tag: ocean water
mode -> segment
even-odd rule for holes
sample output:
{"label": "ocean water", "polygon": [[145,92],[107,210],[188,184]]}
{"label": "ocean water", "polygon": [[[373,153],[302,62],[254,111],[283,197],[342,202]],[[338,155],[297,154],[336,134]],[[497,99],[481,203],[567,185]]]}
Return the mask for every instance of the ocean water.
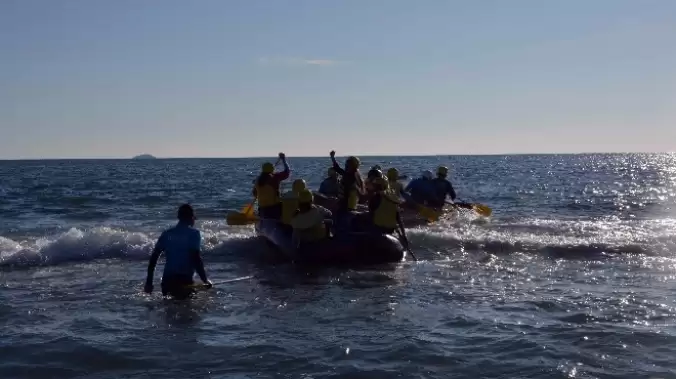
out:
{"label": "ocean water", "polygon": [[[461,200],[480,202],[492,207],[495,215],[487,221],[466,213],[454,221],[409,231],[412,248],[420,261],[360,269],[304,269],[280,262],[250,227],[228,227],[223,220],[227,211],[241,208],[250,198],[250,183],[263,159],[7,161],[0,164],[0,378],[602,378],[676,378],[676,154],[591,154],[576,155],[365,157],[365,165],[395,166],[410,177],[441,164],[452,167],[451,177]],[[178,303],[142,293],[148,257],[160,231],[174,224],[176,207],[188,201],[197,209],[208,273],[213,281],[251,275],[251,279],[224,284],[200,293],[188,303]],[[303,177],[316,189],[329,162],[328,158],[290,158],[294,178]],[[156,278],[157,289],[163,262],[159,263]]]}

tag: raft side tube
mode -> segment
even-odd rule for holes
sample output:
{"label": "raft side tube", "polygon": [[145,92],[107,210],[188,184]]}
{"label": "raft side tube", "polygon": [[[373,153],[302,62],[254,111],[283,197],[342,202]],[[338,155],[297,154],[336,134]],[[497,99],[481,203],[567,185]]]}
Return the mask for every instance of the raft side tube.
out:
{"label": "raft side tube", "polygon": [[285,225],[281,224],[278,220],[265,219],[260,221],[256,226],[256,232],[275,245],[279,251],[286,258],[300,264],[331,265],[367,265],[400,262],[405,256],[405,249],[403,245],[398,239],[391,235],[362,232],[349,232],[317,242],[309,243],[297,247],[292,243],[291,230]]}

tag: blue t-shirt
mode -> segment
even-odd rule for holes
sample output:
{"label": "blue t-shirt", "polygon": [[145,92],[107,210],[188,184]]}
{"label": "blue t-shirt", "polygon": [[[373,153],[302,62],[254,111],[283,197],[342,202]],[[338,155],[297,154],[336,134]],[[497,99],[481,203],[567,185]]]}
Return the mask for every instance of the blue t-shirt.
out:
{"label": "blue t-shirt", "polygon": [[192,277],[195,271],[195,266],[192,254],[193,251],[200,251],[201,239],[201,234],[198,230],[186,224],[179,222],[176,226],[163,232],[156,243],[156,248],[164,252],[165,256],[164,276],[173,275],[187,276]]}
{"label": "blue t-shirt", "polygon": [[405,191],[410,192],[410,197],[404,196],[406,200],[411,200],[419,204],[424,204],[427,202],[432,202],[436,200],[436,195],[434,186],[431,180],[420,178],[416,178],[411,181],[406,187]]}
{"label": "blue t-shirt", "polygon": [[319,193],[329,196],[337,197],[340,191],[340,184],[338,180],[334,178],[327,178],[320,184]]}
{"label": "blue t-shirt", "polygon": [[448,180],[441,178],[436,178],[432,181],[436,194],[437,200],[442,206],[447,196],[450,196],[452,200],[455,200],[456,194],[452,185]]}

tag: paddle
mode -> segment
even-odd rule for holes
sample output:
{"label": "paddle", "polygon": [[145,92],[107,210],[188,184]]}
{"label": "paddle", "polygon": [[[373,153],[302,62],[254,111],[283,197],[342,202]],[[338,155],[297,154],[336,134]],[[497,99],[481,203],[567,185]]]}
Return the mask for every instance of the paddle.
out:
{"label": "paddle", "polygon": [[430,222],[435,222],[439,220],[441,212],[435,210],[426,206],[417,204],[418,212],[421,216],[425,218]]}
{"label": "paddle", "polygon": [[492,209],[485,205],[477,203],[459,203],[447,202],[447,204],[452,205],[458,208],[470,209],[476,212],[480,215],[485,217],[489,217],[492,213]]}
{"label": "paddle", "polygon": [[[212,287],[219,284],[232,283],[230,282],[240,281],[253,278],[253,276],[244,276],[242,277],[241,277],[230,279],[212,282]],[[200,284],[187,285],[189,286],[187,287],[199,289],[204,289],[208,288],[208,285],[204,283]]]}
{"label": "paddle", "polygon": [[409,252],[416,262],[417,258],[414,254],[410,248],[410,245],[405,233],[405,229],[402,221],[399,218],[398,223],[399,229],[396,230],[399,236],[399,241],[403,244],[405,249]]}
{"label": "paddle", "polygon": [[254,210],[255,198],[251,203],[246,205],[240,212],[232,212],[228,213],[226,217],[226,221],[228,225],[247,225],[258,221],[258,217],[254,214]]}

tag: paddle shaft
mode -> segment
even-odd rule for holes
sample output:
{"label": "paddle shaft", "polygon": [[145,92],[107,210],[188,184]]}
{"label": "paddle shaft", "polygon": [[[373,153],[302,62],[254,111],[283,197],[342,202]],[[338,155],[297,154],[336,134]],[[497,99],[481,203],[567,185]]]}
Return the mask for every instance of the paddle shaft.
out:
{"label": "paddle shaft", "polygon": [[400,237],[400,241],[406,246],[404,246],[414,259],[416,261],[418,260],[410,248],[410,245],[405,233],[405,229],[404,226],[403,221],[400,220],[398,224],[399,224],[399,228],[397,231]]}
{"label": "paddle shaft", "polygon": [[450,205],[452,205],[457,208],[461,208],[468,209],[472,210],[480,214],[480,215],[488,217],[492,212],[490,208],[482,204],[474,203],[460,203],[448,202],[449,201],[445,202]]}
{"label": "paddle shaft", "polygon": [[[220,284],[224,284],[233,282],[240,281],[253,278],[253,276],[242,276],[244,277],[240,277],[231,279],[223,280],[212,282],[212,286],[214,286]],[[207,284],[203,283],[199,284],[188,285],[190,286],[188,287],[197,288],[202,288],[207,286]]]}

